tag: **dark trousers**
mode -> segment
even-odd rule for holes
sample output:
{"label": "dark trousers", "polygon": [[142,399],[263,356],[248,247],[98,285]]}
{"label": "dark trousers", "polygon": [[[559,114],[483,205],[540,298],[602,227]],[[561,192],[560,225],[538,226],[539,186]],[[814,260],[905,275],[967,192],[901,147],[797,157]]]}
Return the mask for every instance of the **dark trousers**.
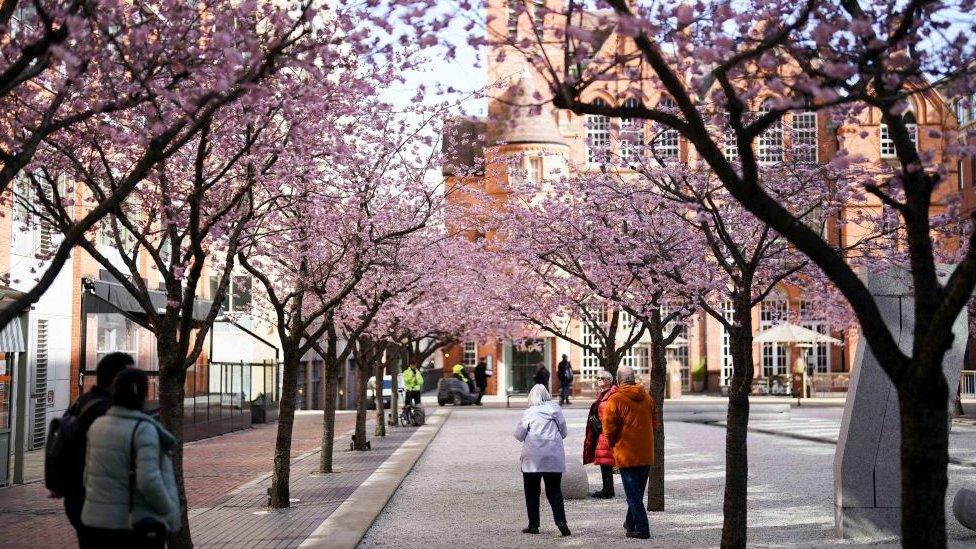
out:
{"label": "dark trousers", "polygon": [[603,488],[602,490],[604,494],[613,495],[615,491],[612,477],[613,473],[613,466],[607,465],[600,465]]}
{"label": "dark trousers", "polygon": [[115,530],[95,528],[89,528],[93,542],[100,548],[118,548],[129,547],[141,549],[163,549],[165,546],[165,535],[154,539],[144,539],[136,536],[132,530]]}
{"label": "dark trousers", "polygon": [[635,466],[637,467],[620,468],[620,474],[628,506],[625,525],[628,531],[649,535],[649,526],[646,508],[644,502],[644,496],[648,480],[650,466]]}
{"label": "dark trousers", "polygon": [[569,403],[572,390],[572,382],[570,381],[568,382],[561,382],[560,391],[560,404]]}
{"label": "dark trousers", "polygon": [[78,541],[78,545],[80,549],[87,549],[97,547],[90,535],[90,529],[83,524],[81,520],[81,516],[84,503],[84,499],[79,497],[69,497],[64,498],[64,506],[65,512],[70,523],[75,530]]}
{"label": "dark trousers", "polygon": [[417,390],[409,390],[405,392],[405,405],[415,404],[419,405],[421,401],[421,391]]}
{"label": "dark trousers", "polygon": [[478,395],[476,401],[477,404],[480,404],[485,393],[486,389],[487,388],[483,386],[479,386],[478,389]]}
{"label": "dark trousers", "polygon": [[549,472],[545,473],[523,473],[523,482],[527,511],[529,522],[528,526],[532,528],[538,528],[540,524],[540,507],[541,480],[545,485],[546,496],[550,505],[556,523],[566,523],[563,498],[561,490],[561,481],[562,473]]}

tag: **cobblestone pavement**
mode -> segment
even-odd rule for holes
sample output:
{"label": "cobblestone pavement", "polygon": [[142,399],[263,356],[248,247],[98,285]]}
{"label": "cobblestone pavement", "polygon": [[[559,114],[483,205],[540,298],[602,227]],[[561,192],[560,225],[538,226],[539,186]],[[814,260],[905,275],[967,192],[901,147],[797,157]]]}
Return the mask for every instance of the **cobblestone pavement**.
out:
{"label": "cobblestone pavement", "polygon": [[[585,547],[600,545],[618,547],[717,547],[721,536],[724,475],[724,429],[717,426],[674,422],[667,423],[666,512],[650,514],[652,537],[649,541],[628,540],[621,527],[626,509],[619,477],[615,477],[617,497],[611,500],[574,500],[565,502],[572,537],[561,538],[551,521],[551,514],[543,499],[541,536],[520,534],[526,523],[518,462],[520,446],[511,435],[522,410],[457,410],[453,413],[364,538],[361,547],[540,547],[544,546]],[[832,462],[835,448],[832,444],[750,432],[749,529],[750,547],[789,547],[866,546],[866,540],[839,540],[833,537]],[[565,441],[569,457],[579,457],[586,412],[582,406],[565,410],[572,435]],[[799,428],[823,428],[821,421],[839,420],[840,410],[793,410]],[[949,512],[948,527],[952,547],[973,547],[976,535],[956,523]],[[950,495],[962,484],[976,484],[976,469],[954,465],[950,467]],[[599,469],[587,466],[591,489],[599,486]],[[959,447],[976,448],[972,433],[954,443]],[[898,546],[893,539],[875,544],[883,546]]]}
{"label": "cobblestone pavement", "polygon": [[[187,444],[185,450],[185,470],[188,498],[192,516],[229,498],[234,489],[270,472],[277,424],[269,424]],[[61,500],[48,499],[42,482],[0,489],[0,545],[11,548],[28,547],[32,549],[62,548],[74,546],[74,533],[63,514]],[[322,412],[299,412],[296,416],[292,456],[297,457],[318,447],[321,443],[322,425]],[[350,412],[338,412],[336,432],[343,434],[353,426],[355,415]]]}

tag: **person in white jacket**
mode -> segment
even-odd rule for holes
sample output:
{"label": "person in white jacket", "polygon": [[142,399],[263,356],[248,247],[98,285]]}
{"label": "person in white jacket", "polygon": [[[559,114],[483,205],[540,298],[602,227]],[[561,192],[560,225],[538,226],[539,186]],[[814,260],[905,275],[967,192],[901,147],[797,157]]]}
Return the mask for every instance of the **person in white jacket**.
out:
{"label": "person in white jacket", "polygon": [[563,440],[568,434],[568,428],[561,409],[553,400],[545,385],[537,384],[531,390],[528,397],[529,406],[525,411],[515,431],[515,438],[523,443],[520,460],[529,525],[521,531],[528,534],[538,534],[540,522],[540,502],[541,482],[545,483],[546,495],[553,513],[554,521],[562,536],[570,536],[570,531],[567,525],[561,488],[561,477],[566,468]]}

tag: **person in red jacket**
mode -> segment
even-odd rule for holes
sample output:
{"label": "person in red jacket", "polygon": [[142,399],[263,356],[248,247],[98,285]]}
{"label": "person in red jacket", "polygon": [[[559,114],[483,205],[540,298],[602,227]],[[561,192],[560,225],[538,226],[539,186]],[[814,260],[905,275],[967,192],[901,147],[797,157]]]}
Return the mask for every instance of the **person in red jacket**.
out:
{"label": "person in red jacket", "polygon": [[591,497],[605,499],[613,498],[615,494],[612,473],[615,464],[612,451],[606,437],[602,431],[602,421],[607,402],[617,390],[612,374],[605,370],[601,370],[597,375],[598,393],[596,400],[591,405],[586,425],[583,452],[583,464],[593,463],[600,466],[603,484],[602,489],[591,494]]}

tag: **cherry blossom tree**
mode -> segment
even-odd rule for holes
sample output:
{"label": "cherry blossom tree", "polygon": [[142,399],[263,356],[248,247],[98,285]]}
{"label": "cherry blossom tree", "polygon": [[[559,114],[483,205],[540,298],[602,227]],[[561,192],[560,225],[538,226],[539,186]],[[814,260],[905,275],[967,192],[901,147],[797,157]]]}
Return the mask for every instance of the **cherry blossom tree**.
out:
{"label": "cherry blossom tree", "polygon": [[[972,0],[941,2],[788,2],[780,0],[713,2],[602,0],[595,2],[546,3],[530,10],[527,2],[514,2],[517,32],[509,33],[505,22],[492,17],[470,42],[492,46],[499,58],[521,55],[548,81],[552,97],[536,98],[578,113],[647,120],[678,131],[736,201],[784,237],[823,271],[852,307],[863,336],[898,391],[901,414],[902,538],[907,546],[945,547],[944,507],[948,453],[948,385],[942,373],[942,360],[952,341],[951,328],[976,286],[976,236],[966,236],[956,269],[941,282],[933,250],[940,235],[932,230],[932,220],[940,211],[950,161],[916,147],[909,102],[938,88],[948,97],[971,97],[976,86],[973,39]],[[762,173],[758,152],[763,133],[782,125],[796,110],[820,113],[837,123],[855,125],[866,115],[879,118],[893,145],[893,169],[885,176],[860,181],[861,190],[891,209],[900,226],[898,246],[908,252],[912,290],[916,298],[912,351],[903,351],[884,321],[876,301],[836,243],[799,221],[795,213],[780,202]],[[594,101],[588,91],[607,87],[634,92],[636,96],[666,94],[676,107],[675,111],[638,103],[607,104]],[[458,16],[419,0],[410,3],[415,10],[428,10],[430,24],[413,26],[418,40],[435,35],[447,19]],[[951,123],[941,129],[948,157],[973,155],[972,136],[951,135]],[[744,528],[723,534],[723,547],[744,547]],[[757,101],[772,96],[768,107],[757,113]],[[461,10],[471,9],[470,3],[458,3]]]}
{"label": "cherry blossom tree", "polygon": [[[74,249],[106,214],[118,210],[127,196],[165,161],[193,140],[224,106],[256,94],[256,84],[307,55],[309,46],[320,38],[310,22],[314,12],[308,2],[291,11],[265,4],[259,10],[252,2],[230,3],[215,0],[193,6],[179,2],[95,4],[75,1],[61,5],[44,2],[6,2],[3,8],[13,39],[3,44],[5,86],[0,96],[8,129],[0,148],[0,194],[5,203],[30,202],[43,196],[73,210],[60,221],[72,221],[54,252],[38,252],[42,271],[25,294],[0,311],[1,326],[45,293]],[[101,192],[91,192],[87,180],[74,181],[77,162],[87,163],[89,172],[100,168]],[[9,184],[19,174],[29,174],[30,183],[15,192]]]}

